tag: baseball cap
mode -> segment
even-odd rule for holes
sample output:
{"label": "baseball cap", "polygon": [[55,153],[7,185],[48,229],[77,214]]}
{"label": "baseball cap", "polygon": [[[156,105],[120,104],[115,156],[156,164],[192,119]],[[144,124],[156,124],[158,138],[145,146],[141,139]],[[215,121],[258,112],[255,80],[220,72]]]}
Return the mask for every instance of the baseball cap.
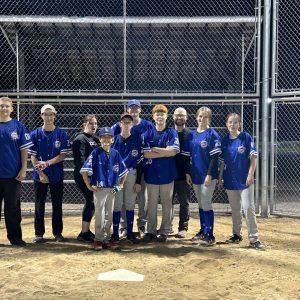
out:
{"label": "baseball cap", "polygon": [[129,113],[125,113],[121,115],[120,120],[121,121],[126,118],[128,118],[132,120],[133,122],[133,118]]}
{"label": "baseball cap", "polygon": [[135,99],[130,99],[127,103],[127,107],[129,107],[133,105],[135,105],[139,107],[140,108],[141,108],[141,104],[140,101],[139,101]]}
{"label": "baseball cap", "polygon": [[107,135],[110,136],[114,137],[114,133],[112,129],[109,127],[101,127],[98,132],[97,135],[99,137]]}
{"label": "baseball cap", "polygon": [[41,112],[42,114],[47,110],[51,110],[51,112],[57,114],[57,112],[55,108],[53,108],[55,107],[49,104],[47,104],[45,105],[41,108]]}

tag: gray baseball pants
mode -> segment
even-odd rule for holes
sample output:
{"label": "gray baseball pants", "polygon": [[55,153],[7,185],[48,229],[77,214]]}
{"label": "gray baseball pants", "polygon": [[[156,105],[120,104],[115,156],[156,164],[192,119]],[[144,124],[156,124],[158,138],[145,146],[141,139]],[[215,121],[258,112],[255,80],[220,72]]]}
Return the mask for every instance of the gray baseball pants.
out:
{"label": "gray baseball pants", "polygon": [[213,210],[212,203],[212,198],[215,188],[217,180],[215,179],[216,180],[212,180],[211,185],[207,187],[203,184],[193,184],[193,186],[198,203],[199,208],[204,210],[205,211]]}

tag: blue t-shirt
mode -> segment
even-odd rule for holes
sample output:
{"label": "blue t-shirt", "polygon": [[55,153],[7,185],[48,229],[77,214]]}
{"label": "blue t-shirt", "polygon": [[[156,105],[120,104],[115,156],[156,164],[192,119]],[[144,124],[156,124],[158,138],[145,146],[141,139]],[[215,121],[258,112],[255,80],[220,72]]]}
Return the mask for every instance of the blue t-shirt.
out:
{"label": "blue t-shirt", "polygon": [[[211,156],[221,152],[221,144],[219,136],[215,130],[211,128],[209,128],[199,134],[196,130],[191,131],[188,136],[184,144],[182,152],[183,155],[190,156],[190,173],[192,180],[193,184],[204,184],[205,178],[208,172],[210,161]],[[212,178],[213,180],[218,178],[218,166],[219,165],[215,164],[212,171]]]}
{"label": "blue t-shirt", "polygon": [[253,155],[258,156],[257,150],[252,138],[250,134],[244,131],[239,134],[238,138],[232,139],[229,138],[229,134],[225,136],[222,140],[221,145],[222,153],[219,158],[220,161],[224,161],[224,174],[223,172],[224,187],[225,189],[234,190],[240,190],[248,188],[246,181],[250,165],[251,157]]}
{"label": "blue t-shirt", "polygon": [[102,147],[97,147],[99,148],[94,149],[81,168],[80,173],[87,172],[90,177],[91,175],[91,185],[106,188],[111,188],[118,184],[121,177],[127,174],[128,170],[121,156],[118,151],[114,149],[110,149],[109,153],[105,152]]}
{"label": "blue t-shirt", "polygon": [[[177,179],[177,170],[175,161],[175,157],[150,158],[144,158],[144,178],[146,183],[159,185],[163,184],[167,184]],[[162,132],[158,132],[155,128],[153,130],[149,130],[144,136],[144,140],[143,151],[145,152],[150,151],[151,147],[170,148],[174,148],[178,154],[180,149],[178,135],[175,129],[166,127]]]}
{"label": "blue t-shirt", "polygon": [[25,149],[29,149],[32,145],[32,141],[28,132],[24,125],[16,119],[13,119],[7,122],[0,123],[0,178],[2,179],[15,178],[18,174],[22,166],[21,155],[20,151]]}
{"label": "blue t-shirt", "polygon": [[[33,145],[29,151],[28,150],[29,154],[36,156],[39,161],[46,161],[51,159],[62,153],[67,154],[71,152],[70,144],[69,139],[67,132],[57,127],[53,131],[49,133],[45,132],[43,128],[40,127],[31,132],[31,138],[33,142]],[[42,171],[48,176],[50,183],[56,183],[63,180],[63,162],[61,162],[51,165]],[[33,179],[36,181],[40,181],[38,173],[34,168],[33,175]]]}

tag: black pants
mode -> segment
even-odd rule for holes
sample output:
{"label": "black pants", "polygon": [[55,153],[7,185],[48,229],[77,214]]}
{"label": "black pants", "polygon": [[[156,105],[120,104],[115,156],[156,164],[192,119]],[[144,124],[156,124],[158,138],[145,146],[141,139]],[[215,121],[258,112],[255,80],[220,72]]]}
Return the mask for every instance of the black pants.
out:
{"label": "black pants", "polygon": [[17,181],[17,180],[13,178],[11,179],[0,179],[0,208],[2,205],[2,199],[4,199],[4,213],[5,221],[7,232],[7,237],[10,241],[22,239],[21,222],[21,213],[20,200],[21,182]]}
{"label": "black pants", "polygon": [[188,230],[188,224],[190,212],[189,211],[190,192],[190,188],[189,186],[185,180],[181,181],[176,181],[174,182],[173,201],[174,204],[175,195],[176,197],[177,195],[177,199],[180,205],[179,220],[179,225],[178,229],[179,231],[184,230]]}
{"label": "black pants", "polygon": [[78,187],[81,191],[85,199],[85,204],[83,208],[82,221],[90,223],[94,213],[95,209],[93,199],[93,192],[89,190],[84,182],[83,178],[81,174],[75,170],[74,173],[74,178],[76,183]]}
{"label": "black pants", "polygon": [[53,235],[57,235],[62,233],[63,228],[62,213],[63,186],[63,180],[57,183],[53,183],[45,184],[36,181],[34,182],[35,188],[35,220],[34,218],[35,234],[42,236],[45,232],[44,216],[45,210],[45,203],[47,195],[48,187],[50,188],[51,199],[52,203],[52,231]]}

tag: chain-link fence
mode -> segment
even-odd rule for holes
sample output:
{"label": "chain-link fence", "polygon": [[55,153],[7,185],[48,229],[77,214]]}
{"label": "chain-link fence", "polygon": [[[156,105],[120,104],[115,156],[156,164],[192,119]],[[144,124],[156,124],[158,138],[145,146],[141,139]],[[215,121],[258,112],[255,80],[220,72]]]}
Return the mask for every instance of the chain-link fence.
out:
{"label": "chain-link fence", "polygon": [[280,99],[272,101],[272,139],[271,143],[272,147],[271,198],[271,213],[281,215],[300,216],[300,205],[299,198],[300,190],[299,186],[300,176],[300,123],[299,119],[300,111],[300,100],[295,100]]}
{"label": "chain-link fence", "polygon": [[[196,128],[195,114],[199,107],[205,105],[211,108],[213,112],[212,127],[214,127],[222,138],[226,133],[225,123],[227,114],[231,112],[236,112],[241,114],[243,122],[243,128],[254,136],[256,143],[259,141],[258,132],[258,106],[256,100],[246,101],[231,101],[221,102],[215,99],[214,101],[190,102],[184,101],[179,104],[169,102],[165,102],[169,109],[170,113],[168,120],[168,125],[173,126],[171,115],[175,109],[180,106],[185,106],[189,116],[187,124],[189,128]],[[72,142],[77,132],[81,131],[83,117],[87,114],[96,114],[99,120],[100,126],[111,126],[118,121],[120,116],[126,107],[124,103],[120,102],[108,103],[102,102],[100,103],[81,104],[53,103],[58,111],[56,124],[68,132]],[[68,212],[81,210],[84,202],[81,192],[77,188],[73,178],[73,168],[74,166],[72,156],[69,156],[64,163],[65,186],[64,191],[64,211]],[[14,111],[18,113],[17,117],[25,124],[30,132],[37,127],[42,125],[42,120],[40,116],[40,108],[45,103],[19,103]],[[32,177],[32,167],[29,163],[29,171],[26,179],[22,186],[22,209],[24,213],[34,209],[34,194]],[[213,200],[216,211],[223,212],[231,211],[230,209],[225,192],[216,189]],[[143,112],[142,117],[152,121],[151,110],[156,103],[150,102],[143,102]],[[192,203],[197,203],[193,192]],[[256,197],[258,190],[258,179],[256,182]],[[47,209],[52,208],[47,205]],[[260,174],[257,173],[257,179]]]}
{"label": "chain-link fence", "polygon": [[274,0],[273,5],[273,56],[272,60],[273,64],[272,73],[272,94],[277,95],[300,94],[300,80],[299,73],[300,67],[299,52],[300,34],[299,36],[300,22],[299,16],[300,10],[300,5],[299,1],[281,0]]}
{"label": "chain-link fence", "polygon": [[5,0],[0,2],[0,62],[3,67],[0,77],[0,92],[22,95],[28,94],[33,95],[46,94],[75,95],[126,94],[132,93],[145,94],[163,93],[182,94],[195,93],[213,95],[219,94],[226,95],[258,95],[259,73],[258,69],[260,46],[260,0],[242,1],[227,0],[223,1],[214,0],[210,1],[199,0],[177,1],[158,0],[136,1],[131,0],[99,1],[39,1],[35,0],[19,1]]}

